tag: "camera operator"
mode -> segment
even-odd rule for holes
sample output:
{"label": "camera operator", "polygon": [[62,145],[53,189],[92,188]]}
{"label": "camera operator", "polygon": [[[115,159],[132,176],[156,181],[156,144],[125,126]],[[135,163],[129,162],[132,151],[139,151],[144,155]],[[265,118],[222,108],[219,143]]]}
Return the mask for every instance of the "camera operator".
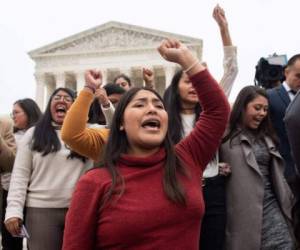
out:
{"label": "camera operator", "polygon": [[281,85],[268,90],[267,91],[269,102],[269,111],[273,126],[279,138],[279,149],[280,153],[284,159],[285,163],[285,176],[289,185],[296,174],[295,169],[294,162],[291,155],[291,151],[283,119],[285,115],[285,112],[290,102],[293,100],[296,93],[300,88],[300,53],[290,58],[284,70],[285,80]]}
{"label": "camera operator", "polygon": [[[286,64],[286,60],[285,58],[283,63],[282,59],[284,58],[275,54],[273,56],[266,59],[262,57],[259,61],[256,67],[255,78],[255,84],[264,88],[267,89],[273,88],[278,86],[285,80],[284,71],[284,65]],[[277,61],[279,60],[281,61],[276,63],[278,64],[273,64],[268,61],[272,60],[272,59]]]}

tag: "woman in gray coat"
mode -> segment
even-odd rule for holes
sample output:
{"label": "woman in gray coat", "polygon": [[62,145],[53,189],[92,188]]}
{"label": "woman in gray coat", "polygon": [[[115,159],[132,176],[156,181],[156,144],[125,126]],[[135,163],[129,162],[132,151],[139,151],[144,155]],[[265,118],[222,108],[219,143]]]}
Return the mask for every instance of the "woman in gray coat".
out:
{"label": "woman in gray coat", "polygon": [[261,88],[253,86],[247,86],[240,91],[232,110],[228,130],[220,149],[220,159],[230,165],[232,169],[232,173],[228,180],[226,188],[227,210],[226,241],[226,250],[263,250],[272,249],[289,250],[295,247],[291,224],[292,195],[283,175],[283,161],[277,149],[276,140],[270,124],[268,110],[268,101],[265,90]]}

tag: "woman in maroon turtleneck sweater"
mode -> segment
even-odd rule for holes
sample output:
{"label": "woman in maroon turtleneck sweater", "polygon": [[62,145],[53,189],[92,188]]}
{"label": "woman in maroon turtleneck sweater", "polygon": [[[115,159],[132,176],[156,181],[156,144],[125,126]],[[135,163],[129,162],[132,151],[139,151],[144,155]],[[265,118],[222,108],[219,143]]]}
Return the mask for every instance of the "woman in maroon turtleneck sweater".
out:
{"label": "woman in maroon turtleneck sweater", "polygon": [[[176,145],[172,145],[168,132],[168,115],[165,110],[161,97],[152,89],[133,88],[124,95],[116,109],[104,157],[104,163],[102,167],[91,170],[81,178],[75,190],[66,221],[64,237],[63,250],[126,249],[134,250],[157,249],[198,249],[201,220],[204,213],[204,204],[201,190],[202,174],[206,165],[210,161],[218,147],[226,125],[229,113],[229,105],[224,94],[216,82],[209,73],[183,44],[173,39],[166,39],[157,50],[168,61],[178,63],[190,78],[197,92],[203,111],[200,118],[191,134]],[[87,74],[87,85],[95,88],[101,74],[90,70]]]}

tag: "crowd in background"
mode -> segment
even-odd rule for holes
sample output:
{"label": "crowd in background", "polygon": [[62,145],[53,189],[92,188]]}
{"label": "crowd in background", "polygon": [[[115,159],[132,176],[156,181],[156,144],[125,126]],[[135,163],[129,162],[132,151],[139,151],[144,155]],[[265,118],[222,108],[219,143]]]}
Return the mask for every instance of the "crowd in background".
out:
{"label": "crowd in background", "polygon": [[90,69],[85,71],[85,87],[77,94],[69,88],[58,88],[52,94],[43,113],[33,99],[28,98],[17,100],[12,107],[11,119],[0,118],[0,171],[2,194],[2,247],[6,250],[22,250],[25,237],[29,250],[155,249],[250,250],[286,250],[299,249],[300,231],[300,181],[299,177],[300,163],[300,54],[290,57],[284,70],[285,80],[277,86],[267,89],[252,85],[243,87],[231,108],[227,100],[233,87],[238,84],[235,80],[238,73],[237,47],[233,45],[225,12],[219,5],[213,9],[213,16],[219,28],[224,52],[223,58],[224,74],[217,82],[209,72],[210,65],[200,62],[184,44],[172,38],[162,41],[157,52],[166,60],[177,64],[178,68],[162,97],[156,92],[153,71],[143,68],[144,87],[138,89],[128,76],[121,74],[110,83],[102,86],[102,75],[100,71]]}

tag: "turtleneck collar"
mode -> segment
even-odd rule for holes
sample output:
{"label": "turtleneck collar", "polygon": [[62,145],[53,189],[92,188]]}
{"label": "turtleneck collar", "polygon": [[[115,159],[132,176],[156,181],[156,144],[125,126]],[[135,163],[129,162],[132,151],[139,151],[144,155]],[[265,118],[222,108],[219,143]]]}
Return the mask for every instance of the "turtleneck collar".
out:
{"label": "turtleneck collar", "polygon": [[164,161],[165,161],[166,155],[165,149],[164,148],[160,148],[159,151],[153,154],[146,157],[139,157],[126,154],[123,154],[120,159],[120,166],[124,165],[130,167],[150,167],[158,164]]}
{"label": "turtleneck collar", "polygon": [[57,122],[52,121],[51,124],[54,128],[56,130],[61,130],[62,125],[55,123]]}

